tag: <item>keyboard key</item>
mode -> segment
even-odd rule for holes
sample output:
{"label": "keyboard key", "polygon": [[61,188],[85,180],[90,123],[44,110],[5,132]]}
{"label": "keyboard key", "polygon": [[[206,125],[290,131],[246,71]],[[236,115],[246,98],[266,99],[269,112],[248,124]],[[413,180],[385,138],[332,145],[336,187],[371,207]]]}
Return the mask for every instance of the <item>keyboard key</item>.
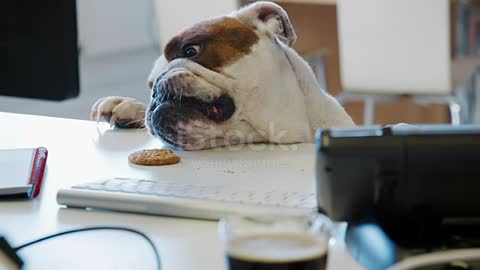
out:
{"label": "keyboard key", "polygon": [[88,186],[91,184],[89,183],[87,184],[81,184],[72,186],[72,188],[83,189],[88,189]]}
{"label": "keyboard key", "polygon": [[103,190],[104,188],[104,186],[100,184],[91,184],[86,188],[93,190]]}
{"label": "keyboard key", "polygon": [[155,192],[155,191],[152,184],[139,184],[137,188],[138,193],[145,194],[154,194]]}
{"label": "keyboard key", "polygon": [[121,190],[121,186],[118,184],[106,184],[108,185],[104,185],[104,189],[108,191],[119,191]]}
{"label": "keyboard key", "polygon": [[137,192],[138,183],[137,185],[137,183],[132,181],[133,182],[126,182],[121,185],[120,188],[121,191],[129,193],[133,193]]}

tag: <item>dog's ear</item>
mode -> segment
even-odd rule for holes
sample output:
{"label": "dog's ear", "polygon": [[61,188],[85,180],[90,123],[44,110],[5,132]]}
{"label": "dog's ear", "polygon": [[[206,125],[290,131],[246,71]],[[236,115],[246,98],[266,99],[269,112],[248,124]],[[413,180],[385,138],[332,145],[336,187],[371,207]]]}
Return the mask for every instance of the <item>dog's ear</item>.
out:
{"label": "dog's ear", "polygon": [[260,1],[261,2],[256,2],[245,7],[238,11],[237,16],[238,18],[246,23],[254,25],[257,29],[264,30],[283,39],[287,45],[291,46],[296,41],[296,34],[285,10],[276,3]]}

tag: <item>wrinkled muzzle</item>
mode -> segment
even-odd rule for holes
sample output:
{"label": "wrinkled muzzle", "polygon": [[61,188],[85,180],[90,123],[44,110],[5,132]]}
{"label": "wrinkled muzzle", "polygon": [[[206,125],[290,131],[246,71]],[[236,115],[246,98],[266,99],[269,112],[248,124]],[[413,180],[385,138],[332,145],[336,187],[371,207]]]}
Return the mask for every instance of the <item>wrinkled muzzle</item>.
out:
{"label": "wrinkled muzzle", "polygon": [[152,98],[148,107],[146,117],[146,125],[151,134],[158,137],[168,144],[177,148],[181,148],[186,144],[191,144],[193,141],[200,140],[205,134],[201,132],[201,125],[196,129],[182,130],[182,127],[193,121],[205,123],[205,126],[217,125],[226,121],[231,118],[235,111],[235,103],[232,97],[226,94],[222,94],[217,97],[210,97],[210,101],[205,101],[205,98],[199,98],[202,94],[195,87],[195,81],[191,75],[186,76],[182,73],[167,77],[164,75],[157,78],[152,88]]}

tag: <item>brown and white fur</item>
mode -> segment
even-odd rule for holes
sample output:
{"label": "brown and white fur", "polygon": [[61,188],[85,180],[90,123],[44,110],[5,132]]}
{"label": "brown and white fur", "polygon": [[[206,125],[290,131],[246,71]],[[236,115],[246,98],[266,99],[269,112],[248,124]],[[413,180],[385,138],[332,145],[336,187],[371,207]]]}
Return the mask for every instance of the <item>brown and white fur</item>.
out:
{"label": "brown and white fur", "polygon": [[99,100],[92,107],[91,118],[97,120],[105,118],[112,124],[122,127],[139,127],[145,125],[150,133],[173,147],[186,150],[194,150],[241,143],[263,142],[284,143],[313,142],[316,129],[338,126],[354,126],[353,121],[335,99],[320,88],[310,67],[290,46],[296,41],[296,35],[285,11],[279,6],[270,2],[257,2],[225,16],[205,21],[195,25],[169,41],[165,48],[164,53],[156,62],[148,79],[152,94],[151,103],[147,106],[133,99],[121,97],[106,97]]}

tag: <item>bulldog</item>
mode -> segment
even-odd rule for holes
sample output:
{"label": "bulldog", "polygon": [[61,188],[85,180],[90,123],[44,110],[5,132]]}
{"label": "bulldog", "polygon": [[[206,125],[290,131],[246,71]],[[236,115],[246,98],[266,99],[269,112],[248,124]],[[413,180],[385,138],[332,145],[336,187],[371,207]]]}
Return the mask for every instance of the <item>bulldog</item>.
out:
{"label": "bulldog", "polygon": [[195,150],[235,144],[264,142],[281,144],[290,143],[313,142],[315,131],[319,128],[328,128],[336,126],[354,126],[353,121],[338,102],[318,85],[312,69],[291,47],[297,37],[286,12],[279,5],[269,2],[256,2],[225,16],[204,21],[197,24],[171,39],[164,48],[164,54],[157,59],[148,78],[151,98],[147,106],[136,100],[124,97],[106,97],[99,100],[92,107],[91,120],[104,119],[112,125],[123,128],[133,128],[146,127],[150,134],[176,149]]}

